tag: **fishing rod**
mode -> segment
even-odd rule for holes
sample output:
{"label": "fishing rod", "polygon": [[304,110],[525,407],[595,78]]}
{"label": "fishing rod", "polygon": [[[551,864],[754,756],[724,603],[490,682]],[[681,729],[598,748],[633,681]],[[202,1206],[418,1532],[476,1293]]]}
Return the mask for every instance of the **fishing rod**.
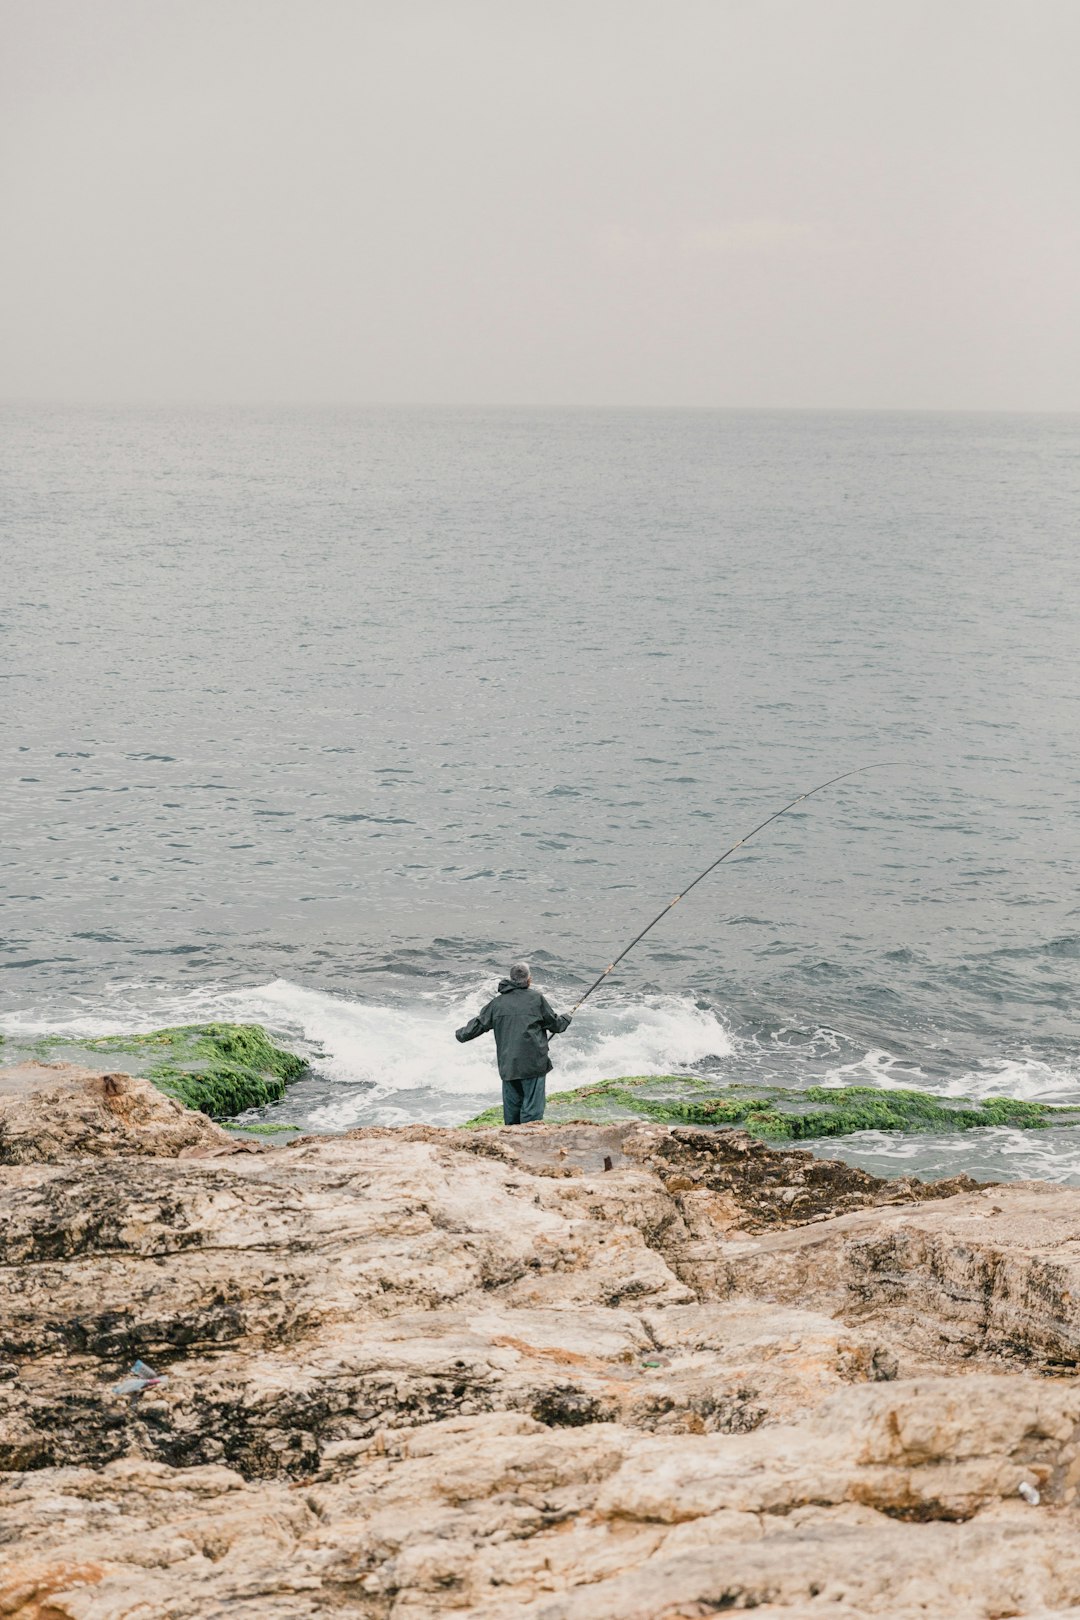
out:
{"label": "fishing rod", "polygon": [[605,969],[589,987],[571,1010],[574,1014],[614,969],[678,902],[718,866],[759,832],[799,804],[832,785],[851,776],[877,768],[883,768],[896,762],[879,762],[845,772],[831,778],[805,793],[801,794],[770,816],[740,839],[713,862],[667,904]]}

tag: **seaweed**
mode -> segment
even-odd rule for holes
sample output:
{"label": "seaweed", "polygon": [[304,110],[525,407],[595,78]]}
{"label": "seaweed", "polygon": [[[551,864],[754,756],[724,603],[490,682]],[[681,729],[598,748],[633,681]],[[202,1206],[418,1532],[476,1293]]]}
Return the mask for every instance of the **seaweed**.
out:
{"label": "seaweed", "polygon": [[[1080,1124],[1080,1109],[1001,1097],[975,1099],[942,1097],[922,1090],[884,1090],[870,1086],[790,1088],[733,1086],[718,1088],[696,1076],[637,1076],[616,1078],[549,1096],[548,1103],[556,1117],[598,1118],[635,1117],[667,1123],[725,1128],[740,1127],[756,1138],[769,1141],[796,1141],[847,1135],[868,1130],[910,1133],[949,1132],[1005,1125],[1021,1129],[1045,1129],[1055,1125]],[[501,1124],[501,1108],[488,1108],[467,1123],[471,1127]]]}
{"label": "seaweed", "polygon": [[238,1134],[253,1135],[269,1135],[285,1132],[302,1132],[303,1127],[294,1123],[274,1123],[266,1121],[247,1123],[237,1120],[226,1121],[224,1128]]}
{"label": "seaweed", "polygon": [[260,1025],[214,1022],[153,1030],[149,1032],[88,1038],[46,1037],[35,1043],[35,1049],[45,1056],[58,1048],[106,1056],[125,1054],[139,1059],[134,1070],[152,1082],[161,1092],[215,1119],[224,1119],[282,1098],[288,1084],[307,1071],[307,1060],[275,1045]]}
{"label": "seaweed", "polygon": [[459,1126],[458,1129],[466,1129],[503,1125],[503,1111],[500,1103],[484,1110]]}

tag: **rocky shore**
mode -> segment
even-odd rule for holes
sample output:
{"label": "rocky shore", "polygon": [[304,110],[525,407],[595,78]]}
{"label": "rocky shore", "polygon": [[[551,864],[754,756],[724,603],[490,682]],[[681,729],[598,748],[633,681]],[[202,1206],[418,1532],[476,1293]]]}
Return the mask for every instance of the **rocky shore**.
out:
{"label": "rocky shore", "polygon": [[[741,1608],[790,1620],[851,1620],[856,1616],[1080,1616],[1080,1382],[1080,1189],[887,1180],[746,1134],[635,1120],[460,1130],[372,1129],[274,1147],[235,1136],[137,1076],[28,1063],[0,1070],[1,1293],[0,1298],[0,1614],[9,1620],[295,1620],[330,1614],[377,1619],[684,1620]],[[138,1357],[167,1379],[132,1395],[111,1393]]]}

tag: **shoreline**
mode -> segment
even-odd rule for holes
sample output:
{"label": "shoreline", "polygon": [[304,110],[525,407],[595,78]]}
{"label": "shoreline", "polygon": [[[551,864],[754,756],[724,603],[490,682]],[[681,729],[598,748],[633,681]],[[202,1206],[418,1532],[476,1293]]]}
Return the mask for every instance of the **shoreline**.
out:
{"label": "shoreline", "polygon": [[[568,1090],[548,1089],[547,1122],[640,1120],[723,1129],[738,1127],[762,1142],[821,1142],[872,1130],[917,1135],[970,1131],[998,1125],[1033,1131],[1080,1125],[1080,1108],[998,1096],[962,1097],[921,1089],[859,1085],[787,1087],[753,1082],[717,1082],[690,1072],[614,1077]],[[312,1060],[288,1049],[262,1025],[210,1021],[123,1035],[69,1037],[53,1035],[13,1043],[0,1034],[0,1069],[16,1061],[95,1063],[113,1059],[118,1070],[148,1079],[159,1091],[240,1133],[265,1137],[312,1129],[309,1125],[267,1117],[267,1110],[283,1101],[291,1085],[312,1075]],[[457,1124],[462,1129],[502,1125],[501,1106],[496,1104]]]}

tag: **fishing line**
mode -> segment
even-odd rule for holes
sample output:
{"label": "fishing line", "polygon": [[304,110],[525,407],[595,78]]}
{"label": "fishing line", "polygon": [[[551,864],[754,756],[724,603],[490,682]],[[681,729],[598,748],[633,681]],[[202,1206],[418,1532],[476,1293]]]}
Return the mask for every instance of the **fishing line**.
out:
{"label": "fishing line", "polygon": [[878,762],[839,774],[798,796],[746,834],[714,861],[666,905],[605,969],[584,993],[571,1010],[574,1014],[614,969],[677,903],[717,867],[763,829],[799,804],[832,785],[851,776],[877,768],[884,768],[896,762]]}

